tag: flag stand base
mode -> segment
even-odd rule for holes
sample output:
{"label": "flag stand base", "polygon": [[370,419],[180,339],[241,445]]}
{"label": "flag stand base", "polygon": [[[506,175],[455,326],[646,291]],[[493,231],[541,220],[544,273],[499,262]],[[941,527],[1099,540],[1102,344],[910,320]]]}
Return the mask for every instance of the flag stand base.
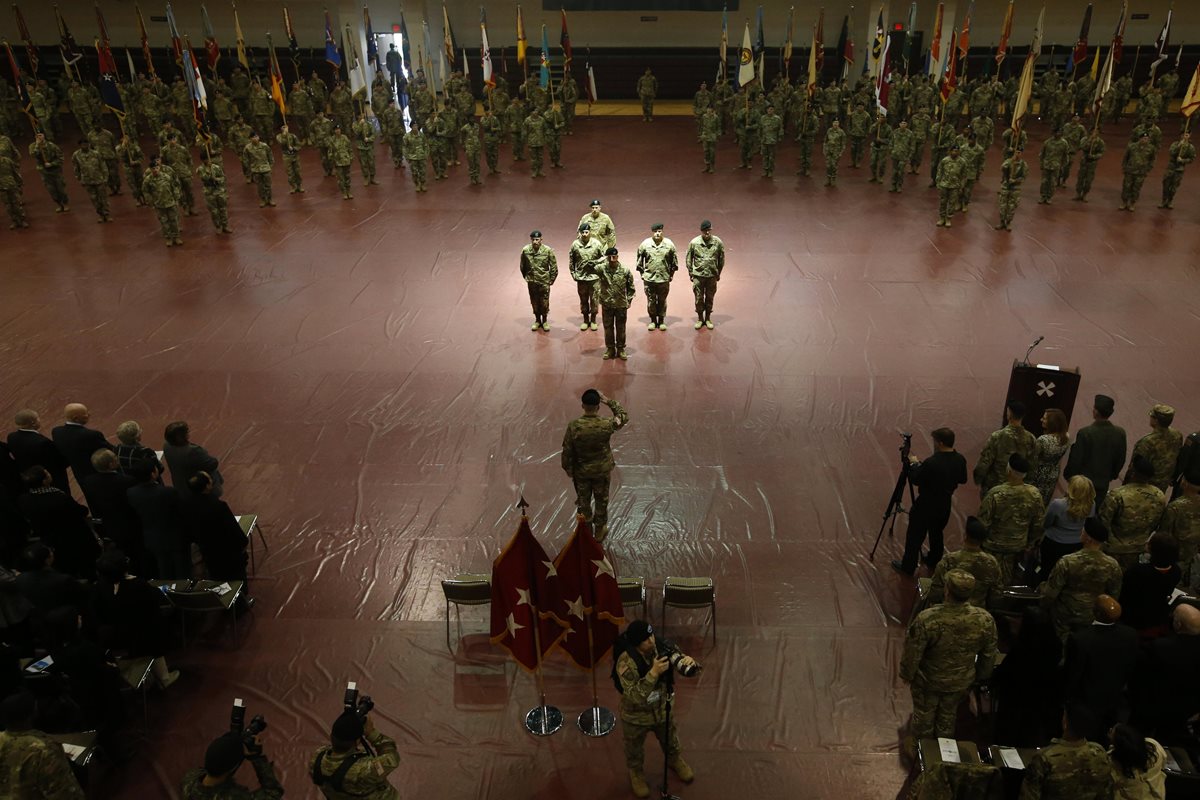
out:
{"label": "flag stand base", "polygon": [[612,711],[606,708],[598,706],[594,706],[580,713],[577,722],[579,729],[586,735],[590,737],[601,737],[609,734],[615,729],[615,717]]}
{"label": "flag stand base", "polygon": [[530,709],[525,718],[525,726],[528,732],[536,736],[548,736],[553,734],[561,728],[563,721],[562,713],[556,706],[543,705]]}

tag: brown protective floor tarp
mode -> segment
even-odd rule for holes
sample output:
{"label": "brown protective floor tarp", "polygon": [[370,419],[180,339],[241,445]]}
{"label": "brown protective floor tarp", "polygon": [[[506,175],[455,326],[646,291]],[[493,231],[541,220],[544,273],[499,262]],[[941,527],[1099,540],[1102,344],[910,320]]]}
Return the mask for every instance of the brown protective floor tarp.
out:
{"label": "brown protective floor tarp", "polygon": [[[152,214],[119,197],[114,225],[97,225],[78,186],[70,215],[54,215],[34,173],[26,175],[32,230],[2,234],[4,285],[0,303],[4,414],[33,405],[51,422],[65,401],[85,401],[108,434],[124,419],[139,419],[151,444],[169,419],[189,419],[195,438],[221,457],[234,510],[259,514],[270,551],[258,553],[257,605],[239,648],[210,636],[176,657],[185,677],[152,703],[143,759],[104,780],[100,797],[178,797],[178,780],[225,725],[233,696],[269,719],[267,746],[292,796],[311,797],[306,755],[323,741],[348,678],[376,698],[379,727],[397,736],[404,758],[395,778],[405,797],[586,798],[626,796],[620,736],[588,741],[572,725],[591,697],[587,677],[554,660],[547,689],[570,723],[549,740],[526,735],[519,720],[536,699],[534,683],[487,645],[481,610],[464,613],[467,638],[453,658],[445,648],[439,580],[459,570],[483,571],[517,525],[516,498],[528,498],[535,531],[552,553],[568,538],[574,498],[558,464],[561,435],[583,389],[594,385],[625,403],[633,421],[618,437],[609,547],[621,573],[649,579],[653,618],[664,575],[712,575],[718,588],[718,644],[704,639],[703,614],[672,613],[666,630],[706,664],[702,677],[679,686],[680,733],[698,776],[686,798],[896,798],[905,779],[896,744],[910,701],[895,669],[913,588],[886,568],[899,544],[885,539],[874,565],[866,559],[896,475],[900,431],[915,432],[917,453],[928,453],[928,430],[950,424],[970,461],[998,420],[1010,364],[1037,334],[1047,335],[1038,360],[1083,369],[1076,428],[1094,391],[1117,398],[1117,421],[1140,436],[1151,402],[1178,405],[1180,428],[1196,427],[1199,209],[1190,174],[1173,213],[1157,211],[1157,171],[1135,215],[1116,211],[1123,126],[1114,134],[1090,202],[1036,206],[1036,165],[1011,235],[991,230],[999,155],[994,147],[971,213],[947,232],[934,227],[936,199],[923,174],[894,196],[846,167],[837,190],[822,188],[820,157],[812,179],[794,178],[795,144],[782,148],[776,181],[735,169],[732,144],[721,146],[717,175],[703,175],[692,120],[582,119],[564,146],[566,168],[536,182],[504,152],[505,175],[469,189],[464,166],[420,196],[380,152],[382,182],[345,203],[306,152],[306,195],[289,197],[277,169],[277,209],[260,210],[228,154],[233,237],[216,237],[204,215],[185,221],[185,248],[164,249]],[[582,333],[565,259],[577,220],[595,196],[615,218],[625,263],[656,220],[682,250],[706,217],[729,249],[712,332],[693,332],[688,282],[676,277],[666,333],[647,333],[641,295],[630,318],[628,363],[602,362],[602,333]],[[552,297],[552,332],[533,334],[516,256],[534,227],[559,254],[561,275]],[[961,490],[950,542],[977,498]],[[602,672],[601,702],[615,708],[616,694]]]}

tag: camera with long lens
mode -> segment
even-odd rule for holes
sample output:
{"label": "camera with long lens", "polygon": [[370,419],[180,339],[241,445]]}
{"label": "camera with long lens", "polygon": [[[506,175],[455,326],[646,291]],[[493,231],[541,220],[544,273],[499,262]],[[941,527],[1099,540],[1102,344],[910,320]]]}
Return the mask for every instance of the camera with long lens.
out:
{"label": "camera with long lens", "polygon": [[249,724],[245,724],[246,708],[243,698],[235,698],[231,711],[230,724],[230,729],[233,734],[240,736],[248,750],[258,747],[254,739],[268,727],[263,715],[256,715],[251,718]]}
{"label": "camera with long lens", "polygon": [[374,707],[374,703],[371,697],[367,695],[360,695],[356,682],[352,681],[347,683],[344,699],[344,710],[353,712],[365,723],[367,716]]}
{"label": "camera with long lens", "polygon": [[912,439],[912,433],[901,433],[902,443],[899,449],[902,463],[907,465],[911,451]]}
{"label": "camera with long lens", "polygon": [[700,665],[694,662],[689,665],[682,665],[682,660],[685,656],[675,643],[665,639],[657,639],[656,644],[658,657],[667,658],[671,668],[677,671],[685,677],[694,677],[701,669]]}

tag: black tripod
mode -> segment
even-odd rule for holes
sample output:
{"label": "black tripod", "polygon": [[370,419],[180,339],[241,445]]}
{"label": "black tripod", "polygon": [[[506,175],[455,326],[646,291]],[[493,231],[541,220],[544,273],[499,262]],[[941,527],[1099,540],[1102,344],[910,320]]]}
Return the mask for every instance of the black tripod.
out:
{"label": "black tripod", "polygon": [[908,459],[911,448],[911,434],[902,434],[903,442],[900,448],[901,468],[895,487],[883,516],[880,529],[868,558],[872,563],[885,528],[888,530],[889,539],[893,538],[894,527],[897,517],[906,511],[902,504],[905,487],[907,486],[910,499],[910,505],[915,502],[915,491],[911,482]]}
{"label": "black tripod", "polygon": [[669,755],[671,736],[671,710],[673,705],[674,691],[674,666],[670,666],[665,674],[665,679],[663,683],[663,689],[666,693],[667,702],[664,723],[664,740],[662,749],[664,754],[663,777],[661,789],[660,800],[681,800],[678,796],[672,795],[668,789],[668,775],[670,759]]}

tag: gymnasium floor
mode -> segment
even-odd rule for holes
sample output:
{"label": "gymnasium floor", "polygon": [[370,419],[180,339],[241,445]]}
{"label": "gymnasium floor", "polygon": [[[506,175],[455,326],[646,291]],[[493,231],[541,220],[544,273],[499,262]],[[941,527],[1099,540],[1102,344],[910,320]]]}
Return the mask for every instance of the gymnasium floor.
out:
{"label": "gymnasium floor", "polygon": [[[1180,429],[1200,426],[1196,361],[1200,200],[1190,173],[1173,212],[1157,210],[1158,170],[1134,215],[1118,211],[1120,158],[1128,123],[1116,128],[1089,204],[1036,205],[1036,152],[1013,234],[993,232],[999,149],[993,148],[971,212],[948,231],[935,228],[936,197],[923,174],[898,195],[866,183],[864,171],[844,168],[838,189],[823,189],[820,157],[812,178],[794,178],[795,144],[782,150],[774,182],[738,169],[732,143],[722,143],[715,175],[703,175],[691,119],[594,116],[563,142],[565,168],[535,182],[503,152],[505,174],[469,188],[464,165],[420,196],[380,152],[381,187],[362,188],[346,203],[306,152],[306,195],[290,196],[277,168],[275,209],[260,210],[229,155],[232,237],[215,236],[204,212],[184,223],[185,248],[165,249],[152,213],[117,197],[114,225],[97,225],[81,189],[71,180],[72,213],[56,216],[32,169],[25,179],[32,229],[1,235],[5,278],[0,306],[4,414],[32,405],[49,425],[66,401],[84,401],[107,434],[126,418],[140,420],[152,445],[168,420],[188,419],[195,439],[220,456],[233,510],[259,514],[270,553],[259,552],[255,610],[238,649],[214,634],[177,657],[184,678],[152,702],[143,758],[103,779],[97,797],[178,797],[179,779],[223,729],[234,696],[269,719],[266,746],[291,796],[313,797],[306,758],[324,740],[349,678],[376,699],[378,726],[398,739],[404,762],[394,775],[404,797],[583,799],[628,796],[619,734],[588,741],[572,725],[590,699],[589,680],[558,658],[548,666],[548,693],[571,723],[547,740],[525,734],[520,719],[536,701],[534,684],[486,644],[486,611],[466,611],[454,656],[445,647],[440,579],[460,571],[484,572],[518,523],[514,503],[525,495],[536,535],[553,554],[569,536],[574,498],[558,464],[561,433],[591,385],[625,403],[632,422],[617,438],[609,547],[620,574],[648,578],[654,620],[665,575],[712,575],[719,595],[716,645],[700,614],[671,613],[666,632],[706,665],[699,680],[680,682],[677,708],[683,742],[697,782],[674,790],[688,798],[897,798],[906,777],[896,753],[910,698],[895,672],[913,588],[887,567],[900,542],[885,539],[873,564],[867,558],[898,469],[899,433],[913,431],[917,454],[929,453],[929,430],[949,424],[971,463],[999,418],[1010,364],[1040,334],[1038,360],[1083,370],[1073,429],[1086,422],[1092,393],[1115,396],[1118,422],[1140,436],[1152,402],[1177,405]],[[614,218],[625,263],[658,220],[682,252],[706,217],[729,251],[711,331],[693,331],[689,285],[676,277],[666,332],[648,333],[641,289],[629,322],[630,361],[602,362],[602,333],[582,333],[565,257],[578,221],[594,196]],[[535,227],[560,256],[549,332],[533,334],[517,254]],[[963,488],[951,527],[951,546],[977,497]],[[606,670],[599,675],[601,702],[616,708]]]}

